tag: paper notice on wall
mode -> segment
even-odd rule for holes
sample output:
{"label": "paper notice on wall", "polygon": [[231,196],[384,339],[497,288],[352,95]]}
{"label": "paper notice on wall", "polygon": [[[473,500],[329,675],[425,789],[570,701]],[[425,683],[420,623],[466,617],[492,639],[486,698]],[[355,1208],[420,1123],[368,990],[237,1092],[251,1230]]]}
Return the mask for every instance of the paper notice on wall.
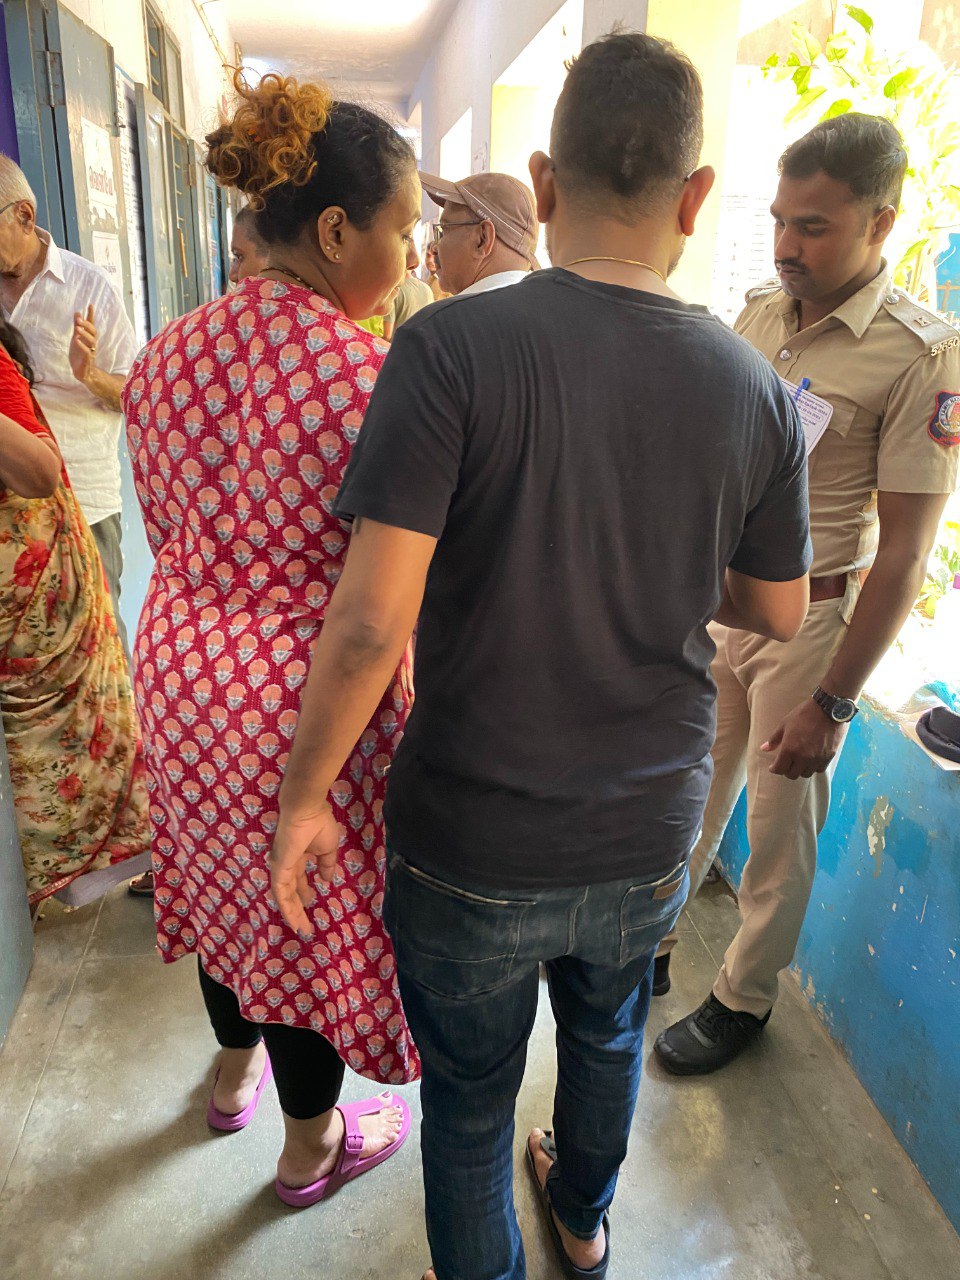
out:
{"label": "paper notice on wall", "polygon": [[88,198],[91,208],[108,214],[115,219],[117,214],[118,200],[114,167],[111,135],[107,130],[87,120],[82,118],[82,136]]}
{"label": "paper notice on wall", "polygon": [[122,294],[124,289],[122,256],[119,236],[103,232],[93,232],[93,261],[105,271],[114,287]]}

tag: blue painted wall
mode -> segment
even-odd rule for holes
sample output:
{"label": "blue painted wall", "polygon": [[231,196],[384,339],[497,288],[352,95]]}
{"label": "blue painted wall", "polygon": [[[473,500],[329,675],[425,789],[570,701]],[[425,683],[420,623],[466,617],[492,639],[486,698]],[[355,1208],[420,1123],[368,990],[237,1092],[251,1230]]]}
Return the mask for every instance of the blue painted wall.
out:
{"label": "blue painted wall", "polygon": [[[795,971],[807,996],[955,1226],[960,1229],[960,871],[960,774],[941,771],[883,713],[866,706],[854,725],[837,770],[830,816],[821,837],[818,873],[797,954]],[[743,796],[719,852],[730,882],[737,883],[748,853]]]}
{"label": "blue painted wall", "polygon": [[0,1043],[1,1045],[14,1014],[31,966],[33,953],[33,936],[19,840],[17,831],[4,734],[0,725]]}
{"label": "blue painted wall", "polygon": [[0,3],[0,152],[18,162],[20,159],[19,146],[13,100],[12,84],[9,65],[6,31],[6,17],[2,3]]}
{"label": "blue painted wall", "polygon": [[937,261],[936,272],[938,291],[938,310],[960,320],[960,232],[953,232],[949,234],[947,246]]}
{"label": "blue painted wall", "polygon": [[131,651],[133,650],[137,625],[153,567],[153,557],[149,547],[136,491],[124,432],[122,432],[120,451],[122,497],[122,548],[124,560],[121,582],[120,611],[127,629]]}

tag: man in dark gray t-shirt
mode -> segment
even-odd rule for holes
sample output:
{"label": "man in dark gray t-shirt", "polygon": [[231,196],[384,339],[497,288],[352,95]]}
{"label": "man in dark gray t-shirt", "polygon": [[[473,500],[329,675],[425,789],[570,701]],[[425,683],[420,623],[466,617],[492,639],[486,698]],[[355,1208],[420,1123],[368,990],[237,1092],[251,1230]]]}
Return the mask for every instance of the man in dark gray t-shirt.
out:
{"label": "man in dark gray t-shirt", "polygon": [[417,866],[443,878],[518,889],[545,889],[663,875],[688,854],[696,838],[709,785],[716,691],[708,670],[715,651],[706,629],[721,600],[726,568],[772,581],[795,578],[805,571],[805,445],[790,399],[768,361],[703,308],[641,288],[626,288],[555,269],[534,274],[508,291],[440,303],[407,322],[382,373],[338,499],[337,513],[416,531],[438,541],[427,580],[418,632],[415,705],[390,775],[385,817],[392,841]]}
{"label": "man in dark gray t-shirt", "polygon": [[377,704],[418,615],[417,699],[388,781],[386,923],[394,942],[401,996],[423,1063],[423,1157],[428,1235],[439,1280],[518,1280],[526,1273],[512,1197],[512,1115],[538,999],[538,962],[545,962],[558,1032],[558,1081],[551,1133],[531,1133],[527,1161],[565,1272],[603,1277],[610,1256],[607,1216],[633,1115],[655,948],[684,905],[688,862],[709,785],[714,718],[710,618],[787,641],[806,615],[809,548],[804,442],[796,410],[768,363],[702,308],[683,303],[665,283],[714,178],[699,162],[703,104],[697,72],[671,45],[646,35],[616,34],[587,47],[571,69],[553,121],[552,159],[538,152],[530,166],[554,268],[500,292],[435,305],[406,323],[386,360],[335,509],[355,525],[345,570],[325,617],[283,786],[272,866],[274,893],[289,922],[304,928],[302,869],[312,859],[326,880],[335,878],[339,832],[325,796]]}

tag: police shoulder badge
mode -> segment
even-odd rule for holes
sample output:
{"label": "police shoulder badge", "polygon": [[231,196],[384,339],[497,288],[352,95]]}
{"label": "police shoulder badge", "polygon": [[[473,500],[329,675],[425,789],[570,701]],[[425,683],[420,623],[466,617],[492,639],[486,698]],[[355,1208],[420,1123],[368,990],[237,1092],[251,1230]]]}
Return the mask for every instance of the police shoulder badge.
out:
{"label": "police shoulder badge", "polygon": [[928,425],[928,434],[938,444],[944,447],[960,447],[960,392],[940,391],[937,396],[935,409]]}

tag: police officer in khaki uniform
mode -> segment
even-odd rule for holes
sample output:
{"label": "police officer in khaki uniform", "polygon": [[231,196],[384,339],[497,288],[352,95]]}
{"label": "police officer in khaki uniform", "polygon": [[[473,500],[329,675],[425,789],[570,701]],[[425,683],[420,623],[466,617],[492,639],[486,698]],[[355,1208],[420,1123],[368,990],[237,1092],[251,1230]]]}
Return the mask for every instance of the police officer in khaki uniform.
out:
{"label": "police officer in khaki uniform", "polygon": [[[752,291],[735,326],[795,388],[808,436],[811,530],[814,549],[809,614],[796,638],[785,644],[715,625],[718,732],[713,753],[715,772],[701,837],[692,857],[690,894],[695,894],[710,867],[740,792],[747,784],[749,854],[740,889],[741,928],[727,952],[713,991],[697,1010],[662,1033],[654,1046],[662,1064],[677,1074],[709,1073],[736,1057],[764,1028],[778,993],[778,974],[793,958],[815,873],[818,834],[828,815],[831,776],[863,685],[898,633],[917,597],[945,503],[956,484],[960,444],[960,334],[896,288],[881,249],[894,223],[908,157],[894,125],[878,117],[850,114],[821,123],[784,153],[774,206],[776,281]],[[657,992],[667,989],[670,938],[656,964]]]}

